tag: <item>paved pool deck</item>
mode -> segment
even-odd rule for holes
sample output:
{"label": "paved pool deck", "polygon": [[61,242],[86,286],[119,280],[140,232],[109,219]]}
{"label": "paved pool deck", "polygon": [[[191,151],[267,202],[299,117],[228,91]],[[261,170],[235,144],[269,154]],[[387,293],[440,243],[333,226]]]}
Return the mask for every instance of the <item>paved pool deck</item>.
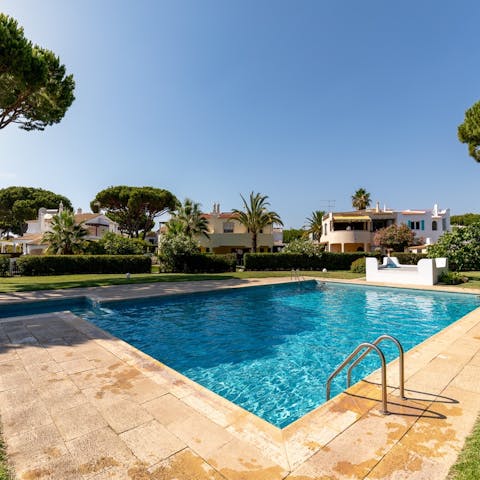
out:
{"label": "paved pool deck", "polygon": [[[37,479],[227,480],[444,479],[480,412],[480,309],[477,309],[410,351],[405,355],[406,401],[399,398],[396,362],[389,365],[388,416],[381,415],[379,376],[375,373],[285,428],[279,429],[202,387],[131,346],[69,312],[61,312],[0,320],[0,415],[9,460],[18,479],[30,480]],[[0,303],[86,296],[100,300],[164,295],[285,282],[289,279],[276,278],[137,285],[21,293],[0,295]]]}

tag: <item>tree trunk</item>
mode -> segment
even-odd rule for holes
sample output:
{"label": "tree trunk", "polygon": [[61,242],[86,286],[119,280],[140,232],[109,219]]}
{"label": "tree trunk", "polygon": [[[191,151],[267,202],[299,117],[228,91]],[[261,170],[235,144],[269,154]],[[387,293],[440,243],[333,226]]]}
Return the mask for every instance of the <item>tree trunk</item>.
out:
{"label": "tree trunk", "polygon": [[252,232],[252,247],[253,253],[256,253],[257,251],[257,234],[256,232]]}

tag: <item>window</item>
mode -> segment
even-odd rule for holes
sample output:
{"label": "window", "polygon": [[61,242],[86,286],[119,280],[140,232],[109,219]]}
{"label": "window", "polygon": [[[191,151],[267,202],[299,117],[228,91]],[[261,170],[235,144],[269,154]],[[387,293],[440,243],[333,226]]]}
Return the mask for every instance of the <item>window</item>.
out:
{"label": "window", "polygon": [[418,221],[410,221],[409,219],[408,224],[409,228],[411,228],[413,230],[420,230],[420,222]]}
{"label": "window", "polygon": [[442,218],[442,230],[445,231],[447,230],[447,223],[445,218]]}
{"label": "window", "polygon": [[326,235],[327,235],[327,226],[328,226],[326,222],[323,227],[324,227],[323,230],[323,234]]}
{"label": "window", "polygon": [[432,221],[432,231],[437,231],[438,228],[437,221],[433,220],[435,221]]}
{"label": "window", "polygon": [[233,222],[225,222],[223,225],[223,233],[233,233],[234,231],[234,226]]}

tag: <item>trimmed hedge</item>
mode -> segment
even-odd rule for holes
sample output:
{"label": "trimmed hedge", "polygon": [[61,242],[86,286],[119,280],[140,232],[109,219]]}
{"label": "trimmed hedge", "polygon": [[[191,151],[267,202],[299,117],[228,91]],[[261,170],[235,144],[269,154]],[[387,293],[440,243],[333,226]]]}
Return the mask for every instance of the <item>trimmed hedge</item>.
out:
{"label": "trimmed hedge", "polygon": [[328,270],[350,270],[352,263],[357,259],[372,255],[364,252],[346,253],[323,252],[319,255],[310,256],[303,254],[273,253],[247,253],[244,257],[245,270],[289,270],[293,269],[310,270],[321,270],[325,268]]}
{"label": "trimmed hedge", "polygon": [[0,258],[0,276],[6,276],[9,274],[10,270],[10,256],[5,255],[1,255]]}
{"label": "trimmed hedge", "polygon": [[43,255],[41,256],[23,256],[17,259],[17,264],[20,275],[30,276],[41,275],[86,274],[104,274],[133,273],[151,273],[151,261],[150,257],[139,255]]}
{"label": "trimmed hedge", "polygon": [[235,271],[236,267],[236,254],[196,254],[188,257],[187,262],[188,271],[185,273],[218,273]]}
{"label": "trimmed hedge", "polygon": [[407,265],[417,265],[418,261],[421,259],[428,258],[426,253],[412,253],[398,252],[394,252],[390,254],[393,257],[397,257],[399,261],[400,264]]}
{"label": "trimmed hedge", "polygon": [[197,253],[199,254],[194,254],[179,256],[175,258],[173,269],[173,272],[182,273],[218,273],[235,271],[236,265],[236,254],[207,254]]}

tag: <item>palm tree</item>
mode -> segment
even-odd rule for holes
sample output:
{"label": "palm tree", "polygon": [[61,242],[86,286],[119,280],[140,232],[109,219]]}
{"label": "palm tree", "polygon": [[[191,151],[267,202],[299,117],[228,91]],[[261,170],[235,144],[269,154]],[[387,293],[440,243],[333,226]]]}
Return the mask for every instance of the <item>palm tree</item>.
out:
{"label": "palm tree", "polygon": [[76,224],[73,212],[65,210],[53,216],[51,224],[51,231],[46,232],[43,236],[42,242],[49,244],[46,252],[58,255],[65,255],[83,253],[85,246],[84,238],[88,233],[86,229],[80,224]]}
{"label": "palm tree", "polygon": [[186,198],[183,204],[178,207],[177,212],[168,223],[168,227],[169,233],[174,234],[182,233],[191,239],[195,235],[205,235],[208,239],[208,221],[203,215],[200,204],[191,200],[191,199]]}
{"label": "palm tree", "polygon": [[244,206],[244,210],[233,209],[232,212],[240,223],[245,226],[252,236],[252,249],[255,253],[257,249],[257,239],[258,235],[264,227],[274,224],[283,225],[283,223],[277,213],[273,211],[268,211],[269,202],[267,202],[268,196],[264,196],[259,193],[255,193],[251,191],[248,204],[242,194],[241,196]]}
{"label": "palm tree", "polygon": [[351,198],[352,198],[352,205],[355,209],[359,210],[363,210],[370,206],[371,202],[370,195],[364,188],[359,188]]}
{"label": "palm tree", "polygon": [[311,216],[306,219],[308,223],[308,233],[312,233],[313,240],[319,241],[322,233],[322,219],[326,211],[316,210],[312,212]]}

